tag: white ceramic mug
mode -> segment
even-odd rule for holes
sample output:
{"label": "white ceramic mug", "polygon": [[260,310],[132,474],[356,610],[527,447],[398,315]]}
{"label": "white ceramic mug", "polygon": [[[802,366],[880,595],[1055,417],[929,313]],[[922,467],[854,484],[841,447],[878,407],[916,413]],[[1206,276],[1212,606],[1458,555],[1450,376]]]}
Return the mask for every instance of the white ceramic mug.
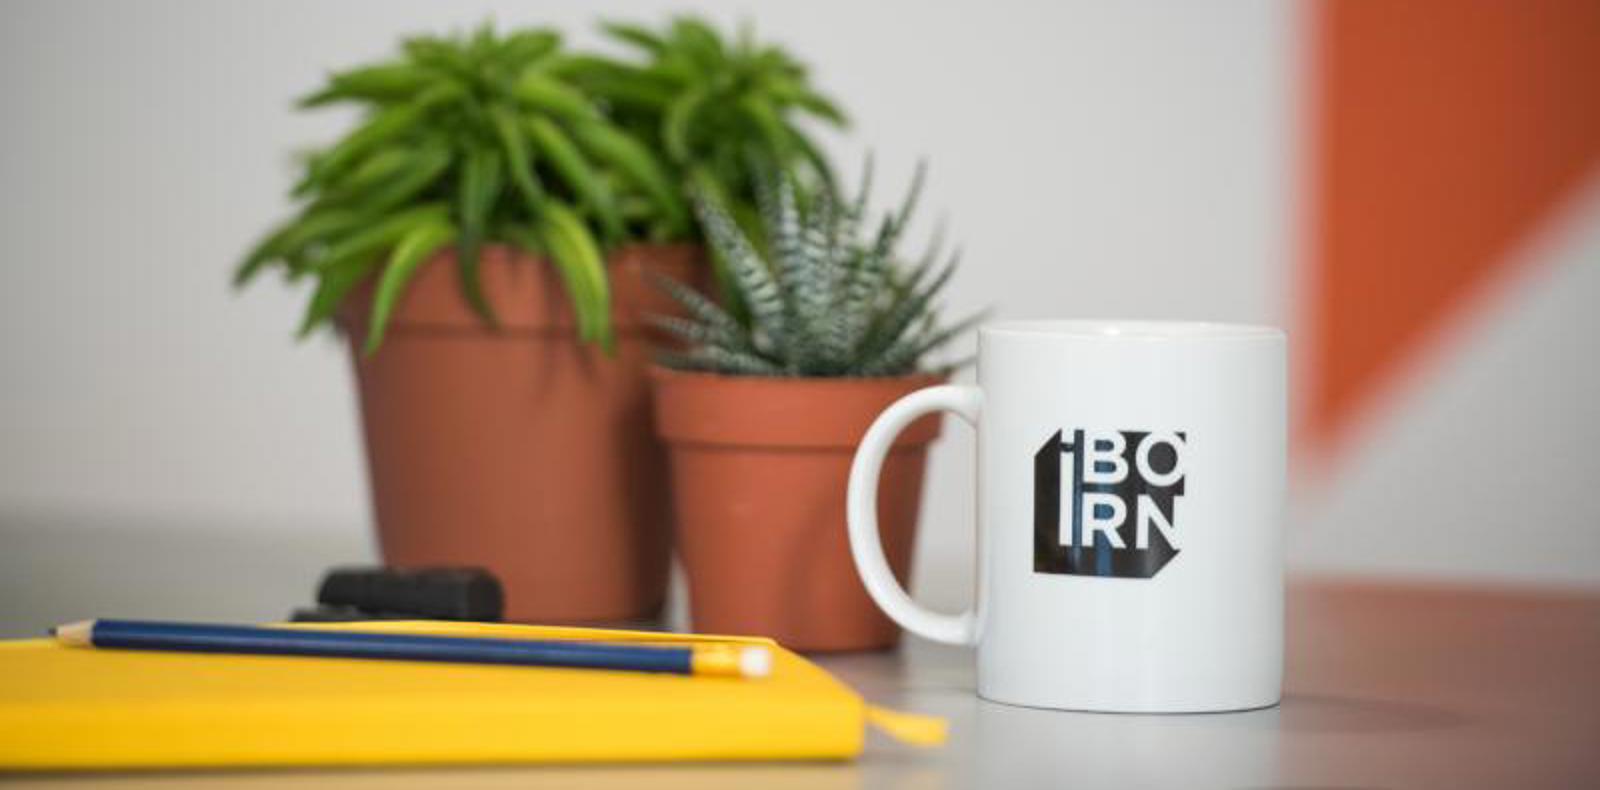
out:
{"label": "white ceramic mug", "polygon": [[[1241,325],[1171,322],[1027,321],[992,324],[980,329],[977,386],[933,386],[908,395],[885,410],[862,438],[849,480],[848,515],[852,553],[866,588],[883,610],[908,631],[936,641],[977,646],[978,694],[993,701],[1048,708],[1126,712],[1194,712],[1245,709],[1274,705],[1281,696],[1283,625],[1282,547],[1286,462],[1286,338],[1278,329]],[[915,418],[938,409],[957,413],[977,429],[978,585],[975,610],[954,616],[932,612],[914,603],[892,575],[877,536],[876,493],[879,467],[896,434]]]}

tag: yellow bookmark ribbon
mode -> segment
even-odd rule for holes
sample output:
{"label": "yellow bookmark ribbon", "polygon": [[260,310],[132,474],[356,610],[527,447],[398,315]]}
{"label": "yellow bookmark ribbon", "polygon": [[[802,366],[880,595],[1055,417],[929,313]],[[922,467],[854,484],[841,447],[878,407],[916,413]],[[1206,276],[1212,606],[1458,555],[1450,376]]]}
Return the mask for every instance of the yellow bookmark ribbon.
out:
{"label": "yellow bookmark ribbon", "polygon": [[867,723],[902,743],[924,748],[940,746],[947,742],[947,721],[940,717],[902,712],[875,706],[869,705],[864,709]]}

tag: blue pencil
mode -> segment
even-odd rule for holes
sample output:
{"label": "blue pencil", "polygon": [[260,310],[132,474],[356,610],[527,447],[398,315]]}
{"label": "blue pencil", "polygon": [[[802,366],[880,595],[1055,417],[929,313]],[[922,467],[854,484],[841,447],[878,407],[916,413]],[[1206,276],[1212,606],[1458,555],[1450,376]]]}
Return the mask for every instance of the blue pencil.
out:
{"label": "blue pencil", "polygon": [[52,630],[58,641],[70,646],[142,650],[353,658],[619,670],[694,675],[764,677],[771,672],[771,654],[766,647],[719,644],[678,647],[608,644],[580,641],[450,637],[361,632],[102,619],[62,625]]}

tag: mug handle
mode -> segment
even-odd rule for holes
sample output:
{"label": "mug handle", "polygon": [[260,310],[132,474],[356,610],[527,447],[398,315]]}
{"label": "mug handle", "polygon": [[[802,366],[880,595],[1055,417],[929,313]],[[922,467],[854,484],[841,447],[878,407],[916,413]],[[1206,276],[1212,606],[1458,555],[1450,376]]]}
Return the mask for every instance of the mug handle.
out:
{"label": "mug handle", "polygon": [[976,429],[982,398],[981,390],[975,386],[941,385],[918,390],[899,399],[878,416],[861,440],[850,471],[847,498],[847,521],[851,551],[860,576],[869,595],[888,616],[906,630],[937,642],[961,645],[976,645],[976,615],[971,609],[957,615],[935,613],[915,603],[897,581],[886,559],[879,536],[877,513],[877,496],[881,466],[897,435],[915,419],[933,411],[947,411],[957,414]]}

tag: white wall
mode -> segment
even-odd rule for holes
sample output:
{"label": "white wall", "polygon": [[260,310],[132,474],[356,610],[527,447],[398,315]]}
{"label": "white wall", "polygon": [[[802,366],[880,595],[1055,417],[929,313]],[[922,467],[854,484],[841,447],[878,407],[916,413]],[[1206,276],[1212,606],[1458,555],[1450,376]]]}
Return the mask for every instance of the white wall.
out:
{"label": "white wall", "polygon": [[[472,26],[490,13],[505,24],[552,23],[585,42],[596,14],[653,19],[682,3],[193,2],[29,2],[4,5],[0,27],[0,180],[6,194],[0,229],[0,528],[66,520],[99,529],[132,529],[166,520],[221,530],[314,530],[362,535],[369,521],[352,397],[342,350],[327,338],[297,346],[289,338],[304,295],[267,281],[240,297],[226,288],[231,263],[263,227],[285,211],[291,149],[328,140],[348,118],[290,112],[291,98],[316,85],[324,70],[385,53],[402,32]],[[855,132],[835,146],[845,163],[875,148],[881,185],[902,184],[917,157],[930,157],[933,179],[926,206],[946,211],[968,257],[950,292],[955,313],[993,304],[1002,316],[1123,316],[1289,323],[1301,31],[1294,4],[1266,3],[696,3],[721,21],[747,17],[814,63],[817,80],[855,113]],[[971,438],[955,425],[933,457],[921,575],[952,579],[941,596],[958,600],[969,576]],[[1325,521],[1297,559],[1319,570],[1477,572],[1479,560],[1417,562],[1341,545]],[[1595,550],[1593,539],[1545,545],[1536,539],[1520,548],[1512,578],[1534,578],[1548,565],[1581,577],[1572,549]],[[1421,542],[1447,534],[1426,503],[1405,502],[1393,525]],[[1331,511],[1352,522],[1367,518],[1369,500],[1358,497]],[[1585,429],[1592,436],[1595,417],[1582,405],[1561,401]]]}

